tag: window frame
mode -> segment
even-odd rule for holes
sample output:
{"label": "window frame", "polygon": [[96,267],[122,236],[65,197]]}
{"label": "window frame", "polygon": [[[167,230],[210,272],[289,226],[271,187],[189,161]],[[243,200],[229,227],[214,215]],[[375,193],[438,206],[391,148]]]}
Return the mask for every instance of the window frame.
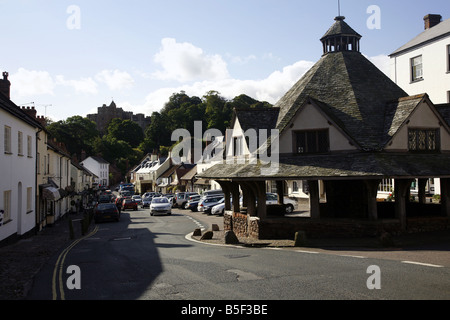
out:
{"label": "window frame", "polygon": [[[424,79],[423,74],[423,59],[422,55],[417,55],[419,56],[412,57],[410,60],[410,65],[411,75],[410,79],[412,83],[415,82],[420,81]],[[420,65],[420,71],[421,69],[420,76],[417,76],[416,74],[417,69],[415,68]],[[413,64],[415,63],[413,62],[417,59],[420,58],[420,64]]]}
{"label": "window frame", "polygon": [[32,137],[29,135],[27,135],[27,156],[28,158],[32,158],[33,157],[32,150],[32,142],[33,144]]}
{"label": "window frame", "polygon": [[7,154],[12,154],[12,143],[11,136],[12,130],[10,126],[5,125],[4,128],[4,153]]}
{"label": "window frame", "polygon": [[[322,154],[330,152],[330,143],[329,128],[324,128],[322,129],[317,129],[297,130],[293,131],[293,153],[298,155],[309,154]],[[304,134],[304,142],[306,150],[300,152],[299,149],[300,148],[299,143],[299,135]],[[311,140],[315,140],[315,147],[313,148],[310,147]],[[320,141],[320,134],[325,134],[321,137],[326,137],[326,141]],[[321,144],[326,143],[326,150],[321,149]],[[309,134],[315,134],[315,137],[313,137]]]}
{"label": "window frame", "polygon": [[450,44],[446,46],[446,50],[447,66],[447,73],[450,73]]}
{"label": "window frame", "polygon": [[23,133],[22,131],[18,131],[18,154],[19,156],[23,156],[24,155],[23,150]]}
{"label": "window frame", "polygon": [[[416,153],[436,153],[440,152],[441,148],[440,129],[438,128],[408,128],[408,151]],[[434,135],[434,148],[429,148],[430,144],[432,144],[430,139]],[[412,133],[415,133],[414,140],[415,144],[413,148],[411,137]],[[421,141],[421,133],[425,140]],[[420,147],[423,143],[424,147]]]}
{"label": "window frame", "polygon": [[11,190],[5,190],[3,193],[3,224],[5,224],[10,221],[11,221],[11,198],[12,194]]}

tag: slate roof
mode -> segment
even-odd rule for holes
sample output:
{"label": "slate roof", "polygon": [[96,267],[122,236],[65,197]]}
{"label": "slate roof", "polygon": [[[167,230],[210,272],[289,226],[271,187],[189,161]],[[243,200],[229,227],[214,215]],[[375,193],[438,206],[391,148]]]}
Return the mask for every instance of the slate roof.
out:
{"label": "slate roof", "polygon": [[228,180],[230,179],[243,181],[250,180],[287,180],[291,179],[322,180],[362,178],[371,179],[394,178],[398,177],[405,178],[424,178],[437,177],[446,178],[450,177],[448,166],[450,162],[450,154],[445,153],[432,155],[426,154],[402,153],[374,152],[349,152],[345,153],[300,155],[282,156],[277,164],[271,163],[264,165],[260,162],[243,164],[220,164],[212,167],[200,174],[201,178],[206,179]]}
{"label": "slate roof", "polygon": [[232,121],[232,125],[233,127],[237,118],[244,132],[250,129],[256,129],[254,130],[265,129],[269,130],[275,128],[279,113],[280,109],[272,107],[268,108],[235,108]]}
{"label": "slate roof", "polygon": [[335,18],[336,22],[335,22],[321,39],[322,40],[323,40],[328,37],[332,37],[336,35],[349,36],[357,36],[355,37],[359,38],[363,37],[359,34],[353,29],[344,21],[345,17],[339,16]]}
{"label": "slate roof", "polygon": [[43,128],[41,124],[35,119],[30,116],[19,107],[13,102],[4,95],[5,94],[0,93],[0,108],[4,110],[19,119],[31,126],[38,128]]}
{"label": "slate roof", "polygon": [[441,104],[435,105],[435,106],[438,111],[442,116],[445,120],[448,125],[450,125],[450,103],[446,104]]}
{"label": "slate roof", "polygon": [[396,56],[408,51],[413,50],[419,47],[424,45],[441,39],[445,37],[450,37],[450,19],[441,22],[433,27],[428,29],[424,31],[389,55],[392,56]]}
{"label": "slate roof", "polygon": [[378,150],[382,147],[387,135],[385,126],[386,120],[384,115],[395,115],[395,104],[387,102],[396,101],[402,97],[408,97],[407,93],[403,90],[359,52],[349,51],[327,53],[273,106],[281,109],[280,110],[277,126],[281,134],[290,123],[300,108],[311,98],[318,102],[324,112],[334,119],[340,125],[342,130],[356,141],[362,150]]}
{"label": "slate roof", "polygon": [[[359,149],[353,152],[339,152],[323,154],[284,154],[265,165],[258,160],[257,163],[231,164],[224,163],[216,165],[198,175],[203,179],[230,180],[276,180],[303,179],[307,180],[356,179],[360,178],[373,179],[391,178],[450,177],[448,166],[450,159],[450,153],[421,154],[411,153],[396,153],[383,151],[384,148],[421,103],[426,101],[433,106],[426,94],[410,96],[359,52],[340,50],[325,53],[321,58],[273,107],[279,109],[276,127],[282,135],[305,105],[311,103],[318,107]],[[330,28],[324,37],[332,37],[344,32],[351,33],[355,31],[338,18],[335,24]],[[450,108],[443,106],[432,110],[437,110],[436,115],[444,122],[447,129],[450,116]],[[354,37],[360,36],[355,32]]]}

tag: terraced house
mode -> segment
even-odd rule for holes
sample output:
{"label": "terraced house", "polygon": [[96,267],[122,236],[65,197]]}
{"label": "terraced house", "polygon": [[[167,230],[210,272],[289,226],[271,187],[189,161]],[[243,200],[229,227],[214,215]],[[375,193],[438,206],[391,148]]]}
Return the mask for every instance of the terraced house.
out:
{"label": "terraced house", "polygon": [[[322,58],[273,106],[278,114],[275,121],[268,117],[268,123],[256,122],[259,117],[246,117],[245,128],[273,128],[279,131],[279,159],[275,170],[268,170],[272,164],[260,161],[252,162],[248,148],[235,148],[236,143],[248,144],[245,134],[228,136],[227,145],[235,157],[243,152],[248,159],[243,162],[224,163],[215,165],[199,174],[202,179],[215,179],[226,193],[226,214],[224,218],[225,227],[243,235],[260,238],[293,237],[296,231],[303,230],[311,237],[320,236],[349,236],[376,235],[386,231],[394,233],[409,232],[431,228],[448,228],[450,213],[449,189],[450,167],[450,127],[443,113],[438,110],[426,93],[410,96],[360,53],[361,36],[346,23],[340,15],[321,39],[323,50]],[[310,211],[310,218],[271,218],[265,204],[267,183],[274,183],[282,200],[284,190],[282,186],[285,181],[304,181],[308,188]],[[409,193],[412,180],[425,181],[430,178],[439,178],[441,183],[441,206],[424,209],[424,183],[419,183],[419,203],[409,203]],[[395,180],[394,202],[377,202],[378,187],[384,178]],[[242,208],[236,200],[231,205],[230,198],[238,197],[241,189],[245,200]],[[242,130],[242,125],[235,120],[233,130]],[[235,114],[239,119],[239,110],[235,110]]]}
{"label": "terraced house", "polygon": [[10,100],[10,83],[8,79],[8,73],[4,72],[3,77],[0,81],[0,139],[1,143],[0,162],[1,177],[0,182],[0,242],[4,240],[24,236],[32,231],[35,226],[36,200],[36,135],[38,131],[42,129],[41,125]]}

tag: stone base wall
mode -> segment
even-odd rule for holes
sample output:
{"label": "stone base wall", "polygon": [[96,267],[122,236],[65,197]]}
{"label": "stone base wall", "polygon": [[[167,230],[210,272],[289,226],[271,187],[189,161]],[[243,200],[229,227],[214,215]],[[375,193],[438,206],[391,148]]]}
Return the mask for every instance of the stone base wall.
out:
{"label": "stone base wall", "polygon": [[407,219],[407,229],[403,232],[398,219],[387,219],[375,221],[348,219],[326,219],[313,220],[310,218],[295,218],[291,217],[269,218],[261,220],[257,217],[248,217],[247,215],[239,213],[233,213],[230,211],[225,213],[224,218],[224,230],[233,230],[238,237],[248,237],[256,239],[294,239],[296,231],[305,231],[307,238],[344,238],[375,237],[380,236],[383,232],[387,232],[393,235],[397,235],[402,233],[416,233],[443,230],[450,230],[450,218],[446,217],[416,217]]}

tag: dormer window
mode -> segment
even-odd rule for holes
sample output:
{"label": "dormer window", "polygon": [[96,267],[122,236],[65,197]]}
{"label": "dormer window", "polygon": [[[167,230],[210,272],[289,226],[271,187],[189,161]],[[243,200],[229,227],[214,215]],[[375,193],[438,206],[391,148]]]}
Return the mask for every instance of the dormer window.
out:
{"label": "dormer window", "polygon": [[414,129],[410,128],[408,132],[408,143],[409,151],[418,152],[436,152],[440,150],[440,142],[439,129]]}
{"label": "dormer window", "polygon": [[294,153],[302,154],[309,153],[324,153],[329,152],[329,132],[327,128],[322,130],[314,130],[294,131],[295,139]]}

